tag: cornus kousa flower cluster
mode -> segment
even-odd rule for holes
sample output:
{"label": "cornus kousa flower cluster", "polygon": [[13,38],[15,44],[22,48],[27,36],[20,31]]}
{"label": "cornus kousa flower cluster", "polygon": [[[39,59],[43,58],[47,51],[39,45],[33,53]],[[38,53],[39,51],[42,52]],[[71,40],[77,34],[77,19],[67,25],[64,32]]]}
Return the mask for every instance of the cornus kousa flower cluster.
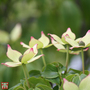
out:
{"label": "cornus kousa flower cluster", "polygon": [[14,62],[10,62],[2,63],[2,64],[7,66],[10,67],[16,67],[21,65],[24,64],[30,63],[36,60],[42,56],[43,56],[43,54],[41,55],[36,56],[38,52],[37,49],[37,44],[36,44],[32,47],[34,48],[31,48],[25,51],[23,55],[19,52],[15,50],[14,50],[9,46],[11,45],[8,45],[7,50],[7,57],[13,61]]}
{"label": "cornus kousa flower cluster", "polygon": [[[79,47],[80,40],[81,42],[81,43],[84,42],[82,43],[87,42],[86,39],[88,38],[89,34],[88,35],[86,34],[87,35],[83,37],[84,39],[80,38],[75,40],[76,36],[71,30],[69,27],[66,32],[62,34],[61,38],[58,36],[54,34],[47,34],[51,36],[51,40],[52,44],[56,47],[58,51],[63,52],[67,52],[67,46],[66,48],[67,45],[72,46],[69,50],[69,53],[72,54],[80,54],[78,53],[82,51],[80,49],[76,49],[72,50],[70,49],[81,47],[86,48],[86,49],[83,50],[86,51],[89,49],[87,48],[85,47],[87,46],[82,46],[80,45]],[[86,32],[89,33],[90,31]],[[79,42],[79,43],[78,44],[78,42]],[[81,40],[82,39],[82,41]]]}
{"label": "cornus kousa flower cluster", "polygon": [[31,48],[36,44],[38,44],[37,48],[39,49],[42,48],[46,48],[52,45],[53,44],[49,44],[50,42],[49,38],[46,36],[45,35],[42,30],[41,33],[41,37],[39,39],[35,39],[32,35],[30,41],[29,40],[29,45],[24,44],[26,43],[21,42],[20,44],[24,46],[22,47]]}

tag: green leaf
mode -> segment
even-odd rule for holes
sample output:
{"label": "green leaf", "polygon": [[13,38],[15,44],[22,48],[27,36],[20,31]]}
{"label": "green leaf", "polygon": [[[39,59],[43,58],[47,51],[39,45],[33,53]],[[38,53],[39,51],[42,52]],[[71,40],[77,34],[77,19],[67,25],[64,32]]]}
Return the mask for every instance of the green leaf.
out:
{"label": "green leaf", "polygon": [[29,88],[31,89],[27,89],[30,90],[35,90],[33,88]]}
{"label": "green leaf", "polygon": [[37,84],[36,87],[40,88],[40,90],[52,90],[51,87],[50,87],[46,85],[41,84]]}
{"label": "green leaf", "polygon": [[41,73],[42,77],[47,78],[54,78],[58,77],[59,73],[58,75],[58,70],[56,65],[52,63],[53,64],[48,64],[45,68],[43,72]]}
{"label": "green leaf", "polygon": [[24,90],[24,89],[21,83],[18,84],[10,88],[9,90]]}
{"label": "green leaf", "polygon": [[58,85],[60,85],[60,81],[59,77],[55,77],[57,78],[47,78],[45,79],[52,83],[54,84],[54,83]]}
{"label": "green leaf", "polygon": [[31,77],[28,79],[29,85],[33,88],[35,88],[36,84],[40,83],[45,85],[50,86],[50,83],[46,80],[43,78],[39,78]]}
{"label": "green leaf", "polygon": [[70,68],[69,71],[70,72],[76,73],[80,73],[81,71],[74,69]]}
{"label": "green leaf", "polygon": [[80,77],[81,80],[85,78],[87,75],[83,74],[81,74]]}
{"label": "green leaf", "polygon": [[59,90],[63,90],[63,81],[59,89]]}
{"label": "green leaf", "polygon": [[[86,70],[85,69],[84,74],[88,75],[90,73],[88,72],[90,71]],[[83,71],[81,71],[80,74],[83,74]]]}
{"label": "green leaf", "polygon": [[78,87],[80,83],[80,81],[81,81],[79,76],[75,76],[72,80],[72,82],[76,84]]}
{"label": "green leaf", "polygon": [[31,88],[27,90],[42,90],[36,87],[35,89]]}
{"label": "green leaf", "polygon": [[41,75],[40,71],[38,70],[31,70],[29,73],[30,77],[34,76],[35,77],[40,77]]}
{"label": "green leaf", "polygon": [[42,90],[40,89],[36,87],[34,90]]}
{"label": "green leaf", "polygon": [[24,88],[26,88],[25,81],[26,80],[21,79],[20,82]]}
{"label": "green leaf", "polygon": [[72,81],[72,80],[75,75],[76,74],[71,74],[65,77],[68,81]]}
{"label": "green leaf", "polygon": [[87,77],[82,80],[79,86],[79,90],[90,90],[90,73]]}

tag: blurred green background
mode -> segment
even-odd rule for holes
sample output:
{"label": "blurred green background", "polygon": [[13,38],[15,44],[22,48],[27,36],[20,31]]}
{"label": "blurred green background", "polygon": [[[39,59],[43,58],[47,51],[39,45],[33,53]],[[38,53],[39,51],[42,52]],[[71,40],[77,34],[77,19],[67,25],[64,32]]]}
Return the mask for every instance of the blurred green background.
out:
{"label": "blurred green background", "polygon": [[[61,37],[62,34],[66,31],[69,26],[74,33],[75,33],[77,38],[83,36],[90,28],[90,0],[0,0],[0,30],[6,31],[6,32],[10,33],[11,31],[17,23],[20,23],[22,27],[22,31],[21,38],[14,42],[9,41],[8,43],[11,45],[12,49],[15,49],[23,53],[26,49],[21,46],[20,43],[22,41],[27,44],[28,44],[31,36],[35,37],[36,39],[40,38],[41,34],[41,32],[42,30],[45,34],[46,35],[49,33],[55,34]],[[11,87],[16,84],[19,83],[20,79],[24,78],[24,77],[21,65],[20,67],[13,68],[9,68],[3,65],[0,65],[0,82],[9,82],[9,87]],[[46,49],[44,49],[45,58],[47,63],[58,61],[65,65],[65,53],[62,53],[58,52],[54,46],[51,47]],[[0,41],[0,63],[3,63],[9,60],[6,55],[7,47],[7,43],[1,43]],[[32,63],[27,65],[29,71],[33,69],[41,70],[41,69],[43,66],[42,58],[40,58],[40,59]],[[87,66],[87,62],[89,66],[90,65],[90,61],[89,58],[90,54],[90,50],[87,52],[85,52],[85,66]],[[70,55],[70,58],[74,57],[72,56],[74,55]],[[49,35],[48,37],[50,38]],[[39,52],[40,54],[40,51]]]}

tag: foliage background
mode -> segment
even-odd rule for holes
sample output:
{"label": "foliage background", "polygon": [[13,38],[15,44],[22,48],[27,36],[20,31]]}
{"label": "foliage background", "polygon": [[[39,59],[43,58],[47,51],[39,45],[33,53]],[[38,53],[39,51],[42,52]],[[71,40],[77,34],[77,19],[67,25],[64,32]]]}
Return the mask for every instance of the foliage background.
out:
{"label": "foliage background", "polygon": [[[62,33],[64,33],[69,26],[74,33],[75,33],[77,38],[83,36],[90,28],[90,0],[8,0],[0,0],[0,29],[8,32],[9,33],[17,23],[20,23],[22,26],[22,35],[20,39],[15,42],[9,42],[9,43],[13,49],[15,49],[23,53],[26,49],[24,48],[20,45],[20,41],[24,41],[27,45],[29,41],[31,36],[32,36],[38,39],[40,37],[41,33],[43,30],[46,36],[49,33],[53,33],[61,37]],[[7,66],[0,65],[0,82],[9,82],[9,87],[10,87],[16,84],[20,81],[20,79],[24,78],[22,67],[10,68],[5,67]],[[47,63],[58,61],[65,65],[65,53],[61,53],[56,51],[56,48],[52,46],[52,47],[45,49],[44,50],[45,58]],[[4,62],[9,61],[9,60],[6,55],[6,50],[7,50],[5,42],[4,44],[0,44],[0,63]],[[27,65],[29,71],[33,69],[35,69],[42,70],[40,69],[44,66],[43,65],[41,57],[40,59],[32,63]],[[90,62],[89,57],[90,59],[90,53],[89,51],[85,53],[85,63],[86,69],[89,64],[90,67]],[[70,60],[73,56],[74,55],[70,55]]]}

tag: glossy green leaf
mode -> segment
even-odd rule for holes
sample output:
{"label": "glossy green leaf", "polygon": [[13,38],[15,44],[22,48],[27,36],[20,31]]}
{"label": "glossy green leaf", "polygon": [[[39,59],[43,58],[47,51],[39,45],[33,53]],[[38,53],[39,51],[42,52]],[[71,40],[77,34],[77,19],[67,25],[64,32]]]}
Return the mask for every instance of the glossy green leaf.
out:
{"label": "glossy green leaf", "polygon": [[71,74],[65,77],[68,81],[72,81],[72,80],[75,75],[76,74]]}
{"label": "glossy green leaf", "polygon": [[31,89],[27,89],[30,90],[35,90],[33,88],[29,88]]}
{"label": "glossy green leaf", "polygon": [[38,70],[31,70],[29,73],[30,77],[34,76],[35,77],[40,77],[41,75],[40,71]]}
{"label": "glossy green leaf", "polygon": [[60,81],[59,77],[55,77],[57,78],[47,78],[45,79],[54,84],[60,85]]}
{"label": "glossy green leaf", "polygon": [[43,72],[41,73],[42,75],[42,77],[47,78],[54,78],[58,77],[58,70],[56,65],[54,64],[48,64],[45,68]]}
{"label": "glossy green leaf", "polygon": [[37,87],[33,90],[41,90],[41,89]]}
{"label": "glossy green leaf", "polygon": [[79,85],[81,80],[79,76],[75,76],[74,78],[73,76],[72,82],[76,84],[78,87]]}
{"label": "glossy green leaf", "polygon": [[76,73],[80,73],[81,71],[74,69],[70,68],[69,71],[70,72]]}
{"label": "glossy green leaf", "polygon": [[[88,72],[90,71],[86,70],[85,69],[84,74],[88,75],[90,73]],[[81,71],[80,74],[83,74],[83,71]]]}
{"label": "glossy green leaf", "polygon": [[64,90],[63,87],[63,80],[62,83],[60,87],[59,86],[59,90]]}
{"label": "glossy green leaf", "polygon": [[83,74],[80,75],[80,80],[84,79],[87,75]]}
{"label": "glossy green leaf", "polygon": [[36,87],[35,89],[31,88],[27,90],[42,90]]}
{"label": "glossy green leaf", "polygon": [[52,90],[54,89],[50,89],[52,88],[48,86],[43,84],[38,84],[35,86],[41,89],[39,90]]}
{"label": "glossy green leaf", "polygon": [[24,90],[24,89],[21,83],[18,84],[10,88],[9,90]]}
{"label": "glossy green leaf", "polygon": [[45,85],[50,86],[49,82],[43,78],[39,78],[31,77],[27,80],[29,81],[29,85],[33,88],[35,88],[36,84],[40,83]]}

